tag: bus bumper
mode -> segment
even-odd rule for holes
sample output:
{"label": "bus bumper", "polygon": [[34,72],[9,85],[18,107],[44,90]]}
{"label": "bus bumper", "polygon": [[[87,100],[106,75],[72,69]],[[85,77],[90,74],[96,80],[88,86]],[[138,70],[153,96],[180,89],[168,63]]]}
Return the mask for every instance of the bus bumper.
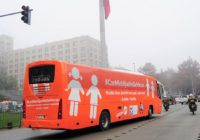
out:
{"label": "bus bumper", "polygon": [[63,126],[62,128],[61,123],[62,125],[61,120],[23,120],[23,127],[35,129],[63,129]]}

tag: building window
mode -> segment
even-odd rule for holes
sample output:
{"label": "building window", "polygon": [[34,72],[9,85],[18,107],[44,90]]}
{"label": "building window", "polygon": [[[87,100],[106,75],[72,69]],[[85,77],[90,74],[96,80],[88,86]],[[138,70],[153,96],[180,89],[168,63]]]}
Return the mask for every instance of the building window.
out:
{"label": "building window", "polygon": [[53,52],[52,51],[51,56],[55,56],[56,54],[57,53]]}
{"label": "building window", "polygon": [[93,60],[91,58],[90,60],[90,64],[92,65],[93,64]]}
{"label": "building window", "polygon": [[41,59],[42,57],[42,55],[38,55],[38,58]]}
{"label": "building window", "polygon": [[20,88],[22,89],[23,88],[23,84],[20,84]]}
{"label": "building window", "polygon": [[59,51],[58,54],[59,55],[63,55],[63,51]]}
{"label": "building window", "polygon": [[45,53],[45,57],[48,57],[50,55],[47,53]]}
{"label": "building window", "polygon": [[81,63],[84,64],[86,63],[86,59],[81,59]]}
{"label": "building window", "polygon": [[33,55],[36,51],[34,50],[32,50]]}
{"label": "building window", "polygon": [[81,47],[81,52],[84,52],[85,51],[85,47]]}
{"label": "building window", "polygon": [[78,62],[77,58],[76,60],[73,60],[74,65],[75,64],[78,63]]}
{"label": "building window", "polygon": [[42,49],[41,47],[38,51],[38,53],[42,53]]}
{"label": "building window", "polygon": [[70,49],[66,49],[65,52],[66,53],[70,53]]}
{"label": "building window", "polygon": [[20,63],[20,67],[24,67],[24,63]]}
{"label": "building window", "polygon": [[24,68],[21,68],[20,71],[22,73],[24,73]]}
{"label": "building window", "polygon": [[24,56],[24,52],[20,52],[20,56]]}
{"label": "building window", "polygon": [[65,56],[65,60],[68,61],[70,61],[70,56],[68,55],[69,56]]}
{"label": "building window", "polygon": [[60,57],[57,59],[62,61],[63,59],[64,58]]}
{"label": "building window", "polygon": [[80,57],[85,57],[87,55],[84,53],[79,54],[82,56]]}
{"label": "building window", "polygon": [[52,51],[56,49],[56,48],[55,44],[54,46],[51,46],[51,49]]}
{"label": "building window", "polygon": [[24,57],[22,57],[21,56],[20,61],[23,61],[24,59]]}
{"label": "building window", "polygon": [[13,70],[11,70],[10,69],[9,74],[12,74],[13,72]]}
{"label": "building window", "polygon": [[73,59],[77,59],[78,57],[78,55],[76,53],[74,56],[73,54]]}
{"label": "building window", "polygon": [[30,54],[30,51],[26,51],[26,55]]}
{"label": "building window", "polygon": [[18,57],[18,52],[16,52],[15,55],[15,57]]}
{"label": "building window", "polygon": [[80,43],[86,43],[88,41],[86,40],[80,40]]}
{"label": "building window", "polygon": [[28,56],[25,58],[28,60],[31,58]]}
{"label": "building window", "polygon": [[76,46],[77,45],[77,41],[74,41],[73,44],[73,46]]}
{"label": "building window", "polygon": [[89,57],[92,57],[94,55],[91,53],[90,52]]}
{"label": "building window", "polygon": [[18,73],[18,69],[15,69],[15,73]]}
{"label": "building window", "polygon": [[58,45],[58,49],[62,49],[63,47],[63,45]]}
{"label": "building window", "polygon": [[70,43],[65,43],[65,47],[70,47]]}
{"label": "building window", "polygon": [[48,47],[45,48],[45,53],[49,52],[48,51]]}
{"label": "building window", "polygon": [[9,63],[12,63],[13,61],[13,59],[11,59],[10,58]]}
{"label": "building window", "polygon": [[23,82],[24,76],[24,74],[20,74],[20,77]]}
{"label": "building window", "polygon": [[78,49],[77,48],[73,48],[73,53],[77,53],[78,51]]}

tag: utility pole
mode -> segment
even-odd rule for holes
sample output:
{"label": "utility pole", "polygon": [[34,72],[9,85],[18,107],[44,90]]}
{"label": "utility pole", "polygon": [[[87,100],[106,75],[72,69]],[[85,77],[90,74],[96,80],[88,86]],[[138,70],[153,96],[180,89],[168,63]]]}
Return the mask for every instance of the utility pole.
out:
{"label": "utility pole", "polygon": [[192,81],[192,94],[195,95],[194,90],[194,85],[193,78],[191,79]]}

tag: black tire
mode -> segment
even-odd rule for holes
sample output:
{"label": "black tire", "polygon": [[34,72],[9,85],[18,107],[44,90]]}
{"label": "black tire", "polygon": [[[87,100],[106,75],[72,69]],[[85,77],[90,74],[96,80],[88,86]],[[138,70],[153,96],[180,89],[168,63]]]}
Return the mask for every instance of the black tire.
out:
{"label": "black tire", "polygon": [[149,107],[147,119],[151,119],[152,117],[152,109],[153,108]]}
{"label": "black tire", "polygon": [[194,111],[192,111],[192,112],[194,116]]}
{"label": "black tire", "polygon": [[103,111],[100,116],[99,123],[99,127],[101,131],[103,131],[107,130],[110,126],[110,116],[108,112],[107,111]]}

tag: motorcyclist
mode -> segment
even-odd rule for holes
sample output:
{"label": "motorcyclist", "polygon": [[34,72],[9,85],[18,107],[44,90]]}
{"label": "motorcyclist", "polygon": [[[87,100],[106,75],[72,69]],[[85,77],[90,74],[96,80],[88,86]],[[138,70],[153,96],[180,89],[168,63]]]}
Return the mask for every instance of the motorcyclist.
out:
{"label": "motorcyclist", "polygon": [[168,96],[163,96],[163,105],[165,108],[164,104],[166,104],[169,109],[169,100],[170,102],[169,98],[166,97]]}
{"label": "motorcyclist", "polygon": [[192,93],[189,95],[188,103],[190,111],[191,109],[191,104],[194,103],[195,105],[195,111],[197,109],[196,102],[196,100]]}

